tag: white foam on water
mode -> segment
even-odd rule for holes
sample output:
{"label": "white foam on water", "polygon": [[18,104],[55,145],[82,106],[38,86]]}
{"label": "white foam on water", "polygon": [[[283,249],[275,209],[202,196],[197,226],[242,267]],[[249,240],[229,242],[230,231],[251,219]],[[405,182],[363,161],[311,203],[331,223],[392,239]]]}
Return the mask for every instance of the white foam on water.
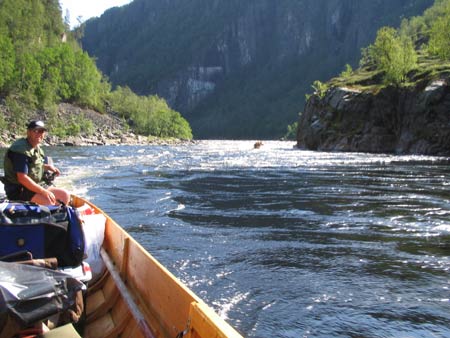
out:
{"label": "white foam on water", "polygon": [[228,315],[231,310],[239,303],[244,301],[248,298],[250,293],[249,292],[241,293],[238,292],[228,299],[226,298],[222,298],[219,300],[213,303],[218,309],[218,313],[220,317],[226,320],[230,319],[229,318]]}

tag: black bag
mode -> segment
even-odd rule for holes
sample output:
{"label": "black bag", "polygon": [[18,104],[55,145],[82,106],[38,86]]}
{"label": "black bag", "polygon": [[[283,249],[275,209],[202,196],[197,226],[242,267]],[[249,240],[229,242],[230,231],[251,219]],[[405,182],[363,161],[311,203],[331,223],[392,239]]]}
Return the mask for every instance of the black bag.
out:
{"label": "black bag", "polygon": [[72,308],[76,303],[79,292],[84,288],[83,283],[63,273],[57,271],[15,263],[10,263],[0,262],[0,322],[5,319],[3,317],[10,315],[19,323],[21,327],[26,327],[57,313],[62,313]]}
{"label": "black bag", "polygon": [[62,267],[67,266],[77,266],[83,261],[85,246],[84,236],[81,224],[73,208],[64,205],[56,206],[45,206],[32,203],[12,202],[4,202],[0,204],[0,257],[12,254],[19,251],[30,251],[34,259],[54,257],[58,258],[58,265]]}

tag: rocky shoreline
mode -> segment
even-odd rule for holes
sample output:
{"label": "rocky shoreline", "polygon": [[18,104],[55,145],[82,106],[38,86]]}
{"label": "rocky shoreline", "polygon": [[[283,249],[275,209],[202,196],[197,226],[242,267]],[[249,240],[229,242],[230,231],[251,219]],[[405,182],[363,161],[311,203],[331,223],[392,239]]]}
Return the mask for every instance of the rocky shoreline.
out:
{"label": "rocky shoreline", "polygon": [[[51,134],[51,126],[49,126],[50,131],[44,141],[44,146],[93,146],[116,145],[168,145],[179,144],[194,141],[190,141],[175,139],[164,139],[139,135],[129,131],[121,119],[111,114],[102,114],[89,109],[84,109],[67,103],[63,103],[58,106],[58,119],[65,121],[74,116],[81,116],[92,121],[95,131],[89,135],[80,135],[61,138]],[[23,133],[17,134],[16,130],[1,130],[0,137],[0,148],[6,148],[17,139],[24,136]],[[43,112],[36,112],[32,117],[46,121],[49,114]],[[6,115],[8,114],[7,108],[3,105],[0,110]]]}

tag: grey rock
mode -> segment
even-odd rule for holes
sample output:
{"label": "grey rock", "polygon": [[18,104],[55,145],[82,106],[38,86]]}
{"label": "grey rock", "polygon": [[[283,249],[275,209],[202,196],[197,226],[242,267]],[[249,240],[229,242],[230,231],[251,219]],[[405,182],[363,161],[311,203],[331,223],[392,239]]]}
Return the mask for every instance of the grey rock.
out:
{"label": "grey rock", "polygon": [[300,119],[297,137],[297,146],[302,149],[306,149],[330,151],[347,151],[381,153],[416,154],[450,156],[450,100],[449,77],[430,82],[427,86],[419,85],[412,87],[387,87],[376,93],[360,92],[345,88],[330,88],[322,99],[314,94],[305,106],[305,110]]}

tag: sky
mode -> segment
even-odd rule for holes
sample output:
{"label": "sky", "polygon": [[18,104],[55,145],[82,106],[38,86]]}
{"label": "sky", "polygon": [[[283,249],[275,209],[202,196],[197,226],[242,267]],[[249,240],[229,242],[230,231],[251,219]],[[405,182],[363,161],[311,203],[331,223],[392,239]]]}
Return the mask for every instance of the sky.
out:
{"label": "sky", "polygon": [[70,19],[70,25],[72,29],[79,24],[77,18],[81,16],[81,21],[83,22],[92,17],[96,17],[101,16],[105,10],[112,7],[121,6],[127,4],[131,2],[131,0],[58,0],[61,6],[63,19],[66,15],[66,9],[70,10],[69,11]]}

